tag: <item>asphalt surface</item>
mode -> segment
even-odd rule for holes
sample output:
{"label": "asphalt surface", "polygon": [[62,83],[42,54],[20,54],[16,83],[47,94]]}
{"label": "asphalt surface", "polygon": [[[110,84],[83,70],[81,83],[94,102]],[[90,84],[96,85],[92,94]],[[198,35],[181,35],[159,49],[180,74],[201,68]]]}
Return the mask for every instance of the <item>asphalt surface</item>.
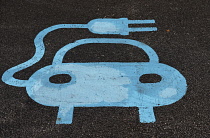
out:
{"label": "asphalt surface", "polygon": [[[210,102],[209,98],[210,94],[209,76],[210,72],[209,61],[210,50],[209,45],[210,36],[209,32],[210,26],[210,0],[161,0],[157,1],[151,0],[131,0],[127,1],[117,0],[91,0],[93,1],[61,0],[0,0],[0,6],[1,10],[0,35],[1,48],[0,69],[1,76],[8,69],[29,59],[33,56],[35,50],[33,40],[40,31],[52,25],[65,23],[70,24],[87,24],[91,19],[102,18],[120,18],[124,17],[135,20],[140,19],[156,19],[157,32],[132,33],[128,36],[110,35],[101,35],[93,34],[85,29],[63,29],[55,31],[46,36],[45,40],[46,48],[46,53],[40,62],[26,69],[15,74],[15,77],[21,79],[27,79],[37,70],[51,64],[55,53],[63,46],[76,40],[86,38],[126,38],[140,41],[150,46],[156,51],[160,58],[160,62],[171,66],[177,69],[185,76],[188,86],[187,94],[179,101],[171,105],[154,108],[156,119],[155,123],[144,124],[139,122],[138,108],[107,107],[93,108],[75,108],[73,123],[69,125],[55,125],[58,108],[54,107],[49,107],[41,105],[32,100],[27,94],[25,88],[16,87],[7,85],[1,81],[0,84],[0,137],[70,137],[74,138],[81,137],[95,137],[120,138],[125,137],[129,138],[152,137],[185,137],[204,138],[210,137]],[[64,59],[64,62],[106,62],[104,61],[139,62],[148,61],[147,57],[144,52],[132,46],[99,44],[91,44],[78,47],[68,52]]]}

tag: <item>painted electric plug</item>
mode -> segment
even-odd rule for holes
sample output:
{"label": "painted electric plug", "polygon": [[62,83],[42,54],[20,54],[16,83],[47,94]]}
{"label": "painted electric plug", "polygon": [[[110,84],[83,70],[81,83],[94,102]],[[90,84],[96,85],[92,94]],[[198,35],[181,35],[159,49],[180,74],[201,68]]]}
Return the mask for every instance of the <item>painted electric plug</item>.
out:
{"label": "painted electric plug", "polygon": [[148,24],[155,23],[155,20],[129,20],[126,18],[112,19],[106,18],[108,19],[97,19],[91,20],[88,24],[88,28],[92,33],[99,34],[116,34],[125,35],[129,35],[129,32],[133,32],[150,31],[157,31],[157,27],[135,27],[129,28],[128,24]]}

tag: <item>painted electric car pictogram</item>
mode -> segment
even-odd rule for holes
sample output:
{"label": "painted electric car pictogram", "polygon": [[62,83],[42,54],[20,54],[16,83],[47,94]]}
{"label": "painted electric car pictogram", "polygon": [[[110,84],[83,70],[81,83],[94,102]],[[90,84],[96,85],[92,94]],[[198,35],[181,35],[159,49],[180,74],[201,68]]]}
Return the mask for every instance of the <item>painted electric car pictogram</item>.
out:
{"label": "painted electric car pictogram", "polygon": [[[135,40],[115,38],[91,38],[78,40],[61,48],[56,54],[51,65],[44,67],[35,72],[28,80],[18,80],[13,77],[14,73],[26,68],[37,62],[43,57],[44,52],[44,46],[43,39],[46,34],[54,30],[61,28],[88,28],[91,32],[101,34],[114,34],[127,35],[131,32],[140,31],[156,31],[157,27],[133,28],[128,28],[128,24],[133,23],[154,23],[154,20],[137,20],[131,21],[124,18],[118,19],[98,19],[92,20],[88,25],[80,24],[74,24],[56,25],[48,28],[40,32],[35,39],[36,52],[33,58],[25,62],[8,70],[3,74],[2,79],[7,84],[20,87],[25,87],[29,96],[35,101],[43,105],[60,107],[59,108],[56,124],[72,124],[73,112],[74,107],[93,107],[108,106],[131,107],[139,107],[139,112],[140,122],[145,123],[155,122],[153,107],[171,104],[179,100],[185,95],[187,87],[186,80],[180,72],[174,68],[162,63],[159,63],[159,59],[155,51],[147,45]],[[89,44],[91,43],[128,44],[143,49],[149,58],[149,62],[132,62],[128,63],[122,62],[100,62],[78,63],[62,63],[63,59],[66,53],[73,48],[85,44]],[[139,78],[146,74],[158,74],[162,78],[160,82],[152,83],[143,83],[139,81]],[[51,77],[60,74],[65,74],[71,76],[71,80],[72,81],[60,84],[50,82]]]}

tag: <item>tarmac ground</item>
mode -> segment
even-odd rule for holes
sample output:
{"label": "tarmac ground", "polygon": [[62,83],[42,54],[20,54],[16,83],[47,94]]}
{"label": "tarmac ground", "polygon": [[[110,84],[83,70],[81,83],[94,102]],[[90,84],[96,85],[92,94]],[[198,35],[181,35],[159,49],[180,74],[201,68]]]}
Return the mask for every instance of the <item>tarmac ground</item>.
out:
{"label": "tarmac ground", "polygon": [[[0,105],[1,109],[0,114],[0,137],[6,138],[11,137],[70,137],[74,138],[81,137],[90,137],[121,138],[125,137],[130,138],[150,137],[157,138],[162,137],[205,138],[210,137],[210,102],[209,98],[210,94],[209,76],[210,72],[209,59],[210,51],[209,44],[210,36],[209,32],[210,26],[210,0],[160,0],[156,1],[152,0],[131,0],[127,1],[117,0],[85,0],[87,1],[68,0],[1,0],[0,5],[1,9],[0,36],[1,47],[0,54],[1,56],[0,61],[1,65],[0,71],[1,75],[8,69],[26,61],[31,58],[34,54],[35,49],[33,41],[37,34],[42,30],[50,26],[58,24],[87,24],[91,19],[104,18],[127,18],[131,20],[136,20],[153,19],[157,22],[153,25],[159,29],[155,32],[133,32],[126,36],[118,35],[104,35],[94,34],[85,29],[60,29],[48,34],[44,40],[46,47],[46,52],[43,58],[39,62],[28,68],[13,75],[19,79],[27,79],[37,70],[51,64],[55,53],[62,47],[77,40],[87,38],[123,38],[136,40],[144,43],[152,47],[159,56],[160,62],[176,68],[187,80],[188,87],[186,95],[180,100],[173,104],[154,108],[156,119],[156,123],[139,123],[138,107],[76,107],[74,110],[73,123],[66,125],[56,125],[55,122],[57,116],[58,108],[40,105],[34,101],[28,96],[24,87],[16,87],[8,85],[1,81],[0,84]],[[126,45],[90,44],[77,47],[68,52],[64,59],[64,63],[77,62],[147,62],[148,58],[143,51],[135,47]]]}

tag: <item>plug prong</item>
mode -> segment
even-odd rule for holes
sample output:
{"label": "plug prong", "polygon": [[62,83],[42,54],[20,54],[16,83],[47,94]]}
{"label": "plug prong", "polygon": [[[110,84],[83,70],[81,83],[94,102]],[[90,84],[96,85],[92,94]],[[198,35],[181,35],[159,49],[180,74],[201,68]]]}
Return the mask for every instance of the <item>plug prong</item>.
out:
{"label": "plug prong", "polygon": [[128,20],[128,24],[146,24],[155,23],[155,20]]}
{"label": "plug prong", "polygon": [[131,32],[136,32],[149,31],[157,31],[157,27],[143,27],[139,28],[128,28],[128,31]]}

